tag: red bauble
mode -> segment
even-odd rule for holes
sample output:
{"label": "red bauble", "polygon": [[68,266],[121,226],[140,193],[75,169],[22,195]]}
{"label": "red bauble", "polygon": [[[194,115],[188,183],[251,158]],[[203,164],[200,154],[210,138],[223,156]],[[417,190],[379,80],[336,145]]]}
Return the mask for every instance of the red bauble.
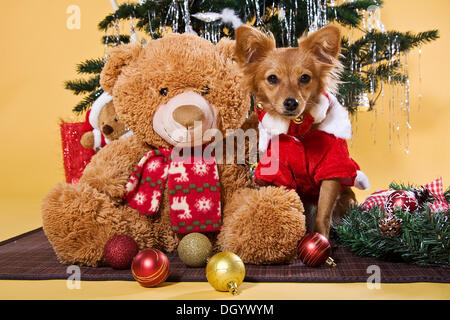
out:
{"label": "red bauble", "polygon": [[400,209],[404,211],[412,213],[418,209],[418,202],[413,192],[407,191],[399,190],[391,193],[387,199],[384,207],[386,214],[390,214],[394,213],[395,209]]}
{"label": "red bauble", "polygon": [[129,269],[134,258],[138,252],[138,245],[134,239],[126,235],[117,235],[109,239],[104,248],[104,259],[108,265],[115,269]]}
{"label": "red bauble", "polygon": [[147,287],[153,287],[158,285],[166,280],[169,274],[170,268],[168,259],[166,255],[160,251],[155,249],[147,249],[138,253],[133,260],[132,267],[132,273],[135,280],[139,282],[142,286]]}
{"label": "red bauble", "polygon": [[331,248],[330,243],[326,237],[318,233],[310,233],[301,239],[298,245],[298,256],[301,261],[306,265],[312,267],[320,266],[326,262],[331,265],[335,266],[334,261],[330,258]]}

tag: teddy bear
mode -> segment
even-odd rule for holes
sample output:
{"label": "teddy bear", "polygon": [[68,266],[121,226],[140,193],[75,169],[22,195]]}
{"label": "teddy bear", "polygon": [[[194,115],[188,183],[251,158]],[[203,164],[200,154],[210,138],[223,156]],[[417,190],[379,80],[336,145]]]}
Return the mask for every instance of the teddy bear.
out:
{"label": "teddy bear", "polygon": [[[86,168],[77,185],[62,183],[56,185],[43,200],[42,209],[43,229],[61,263],[94,266],[104,266],[103,250],[107,241],[115,235],[124,234],[134,238],[140,249],[153,248],[173,253],[184,235],[191,232],[203,232],[212,240],[215,250],[235,252],[245,263],[266,264],[288,263],[297,257],[297,243],[305,233],[305,221],[303,204],[296,192],[280,187],[256,187],[251,177],[250,161],[228,161],[238,156],[226,154],[227,161],[219,161],[218,153],[237,139],[236,133],[257,128],[257,122],[248,117],[251,102],[249,93],[244,89],[242,75],[231,54],[231,41],[221,41],[216,45],[196,35],[190,34],[170,34],[143,47],[139,44],[125,44],[112,49],[101,75],[101,87],[114,97],[114,106],[119,117],[132,132],[132,136],[113,141],[97,153]],[[232,144],[235,153],[241,148],[249,149],[249,142]]]}
{"label": "teddy bear", "polygon": [[90,109],[86,114],[85,129],[86,132],[82,135],[80,142],[83,147],[87,149],[92,149],[98,151],[113,140],[124,138],[132,134],[132,133],[117,116],[113,102],[113,97],[105,91],[97,98]]}

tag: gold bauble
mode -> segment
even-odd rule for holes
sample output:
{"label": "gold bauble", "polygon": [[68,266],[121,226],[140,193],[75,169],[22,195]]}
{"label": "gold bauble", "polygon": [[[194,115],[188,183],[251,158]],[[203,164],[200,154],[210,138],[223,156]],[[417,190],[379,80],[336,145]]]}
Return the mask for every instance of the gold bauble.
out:
{"label": "gold bauble", "polygon": [[208,260],[208,263],[206,267],[206,276],[209,283],[218,291],[228,291],[235,295],[238,293],[237,289],[243,281],[245,277],[245,266],[242,260],[235,254],[231,252],[221,252],[216,254]]}
{"label": "gold bauble", "polygon": [[178,254],[180,258],[187,266],[192,267],[203,267],[206,263],[207,259],[211,256],[212,252],[212,245],[208,237],[203,234],[199,233],[191,233],[183,237],[178,246]]}

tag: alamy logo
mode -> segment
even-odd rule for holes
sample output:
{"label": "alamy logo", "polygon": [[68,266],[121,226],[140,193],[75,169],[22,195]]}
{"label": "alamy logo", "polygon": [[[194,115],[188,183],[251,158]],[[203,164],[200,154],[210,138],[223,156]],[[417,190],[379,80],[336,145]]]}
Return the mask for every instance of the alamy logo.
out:
{"label": "alamy logo", "polygon": [[81,289],[81,270],[79,266],[73,265],[71,265],[67,267],[66,273],[70,276],[67,278],[66,285],[69,290],[72,290],[77,289],[77,290]]}
{"label": "alamy logo", "polygon": [[381,270],[379,266],[377,265],[372,265],[367,268],[367,274],[371,274],[370,275],[367,280],[367,288],[370,290],[377,290],[381,289]]}
{"label": "alamy logo", "polygon": [[79,30],[81,27],[81,10],[79,6],[77,5],[71,5],[67,7],[66,12],[69,16],[67,19],[66,25],[69,30]]}

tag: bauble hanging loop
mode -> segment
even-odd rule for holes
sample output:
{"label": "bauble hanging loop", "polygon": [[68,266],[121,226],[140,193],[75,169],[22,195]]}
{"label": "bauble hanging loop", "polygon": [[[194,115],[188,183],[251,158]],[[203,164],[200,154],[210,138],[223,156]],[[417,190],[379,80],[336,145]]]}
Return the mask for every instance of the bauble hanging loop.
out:
{"label": "bauble hanging loop", "polygon": [[306,265],[312,267],[316,267],[324,264],[325,263],[330,266],[336,267],[334,260],[330,257],[331,251],[331,245],[326,237],[318,233],[310,233],[303,237],[300,241],[298,245],[298,256],[301,261]]}
{"label": "bauble hanging loop", "polygon": [[208,263],[206,269],[206,276],[208,281],[216,290],[225,292],[228,291],[234,295],[238,295],[238,289],[245,277],[245,265],[239,256],[231,252],[221,252],[208,259]]}

